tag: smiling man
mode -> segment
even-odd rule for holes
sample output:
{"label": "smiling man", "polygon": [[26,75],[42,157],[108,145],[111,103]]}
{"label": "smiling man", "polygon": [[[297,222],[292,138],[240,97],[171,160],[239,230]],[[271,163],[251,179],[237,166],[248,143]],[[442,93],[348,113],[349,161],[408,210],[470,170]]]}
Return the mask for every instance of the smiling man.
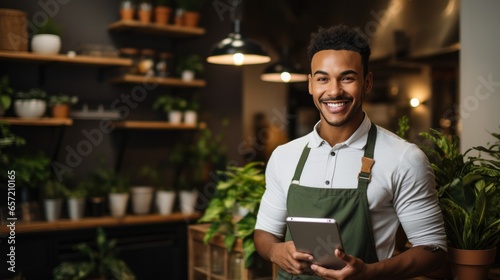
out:
{"label": "smiling man", "polygon": [[[372,123],[362,108],[363,99],[372,89],[373,77],[368,68],[370,49],[368,41],[359,29],[340,25],[325,29],[321,28],[312,38],[308,50],[311,69],[308,89],[319,112],[320,119],[309,134],[280,146],[273,152],[266,169],[266,191],[262,199],[257,221],[254,239],[257,250],[261,256],[279,266],[278,279],[402,279],[423,275],[437,269],[446,258],[446,238],[434,184],[434,175],[425,155],[416,145],[408,143],[394,134]],[[311,255],[297,251],[284,222],[290,216],[321,218],[332,218],[338,220],[345,251],[335,250],[335,255],[347,264],[340,270],[329,269],[313,264]],[[396,240],[396,231],[401,224],[413,247],[393,257]]]}

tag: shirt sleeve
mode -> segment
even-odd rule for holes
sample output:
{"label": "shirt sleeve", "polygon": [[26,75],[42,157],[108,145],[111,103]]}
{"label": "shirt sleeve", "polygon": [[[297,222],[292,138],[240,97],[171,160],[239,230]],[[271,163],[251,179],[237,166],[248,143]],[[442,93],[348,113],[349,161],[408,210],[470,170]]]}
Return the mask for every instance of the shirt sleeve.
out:
{"label": "shirt sleeve", "polygon": [[416,145],[411,145],[405,154],[396,174],[396,185],[400,186],[395,193],[394,202],[394,207],[397,213],[402,226],[405,231],[409,241],[413,246],[426,245],[436,245],[445,250],[447,249],[446,234],[445,234],[443,217],[438,202],[437,192],[435,186],[434,174],[426,156]]}
{"label": "shirt sleeve", "polygon": [[288,187],[287,189],[280,185],[287,182],[280,182],[278,174],[278,161],[277,150],[275,150],[268,161],[265,174],[266,182],[266,189],[263,195],[257,216],[256,229],[262,230],[270,233],[280,238],[284,237],[285,227],[285,222],[287,214],[286,201]]}

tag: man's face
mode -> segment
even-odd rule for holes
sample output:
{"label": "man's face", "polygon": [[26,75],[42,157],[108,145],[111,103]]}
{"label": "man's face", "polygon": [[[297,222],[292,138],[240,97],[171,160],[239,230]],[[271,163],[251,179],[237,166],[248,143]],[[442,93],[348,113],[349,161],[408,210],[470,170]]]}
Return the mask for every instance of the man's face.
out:
{"label": "man's face", "polygon": [[370,72],[365,78],[363,72],[363,67],[360,54],[354,51],[342,50],[324,50],[316,53],[313,57],[311,63],[311,73],[309,76],[309,92],[312,96],[313,100],[321,115],[321,120],[326,122],[332,126],[342,126],[349,123],[354,119],[359,121],[354,125],[359,125],[363,115],[362,106],[364,95],[370,91],[372,86],[372,76]]}

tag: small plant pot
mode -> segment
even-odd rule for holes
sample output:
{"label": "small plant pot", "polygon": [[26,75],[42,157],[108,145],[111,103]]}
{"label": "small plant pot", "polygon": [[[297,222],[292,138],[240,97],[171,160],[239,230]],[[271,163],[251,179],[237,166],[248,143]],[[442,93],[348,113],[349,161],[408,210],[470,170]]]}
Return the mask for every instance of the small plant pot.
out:
{"label": "small plant pot", "polygon": [[79,220],[84,216],[85,210],[85,199],[83,198],[69,198],[68,200],[67,198],[68,215],[70,219],[74,221]]}
{"label": "small plant pot", "polygon": [[181,74],[181,77],[182,81],[189,82],[194,80],[195,76],[195,72],[191,70],[183,70]]}
{"label": "small plant pot", "polygon": [[129,193],[110,193],[108,198],[109,200],[109,209],[112,217],[121,217],[125,216],[127,208],[127,206],[129,198]]}
{"label": "small plant pot", "polygon": [[14,105],[14,109],[17,116],[21,118],[37,118],[42,117],[45,113],[47,105],[46,101],[37,99],[28,99],[24,100],[15,100]]}
{"label": "small plant pot", "polygon": [[173,124],[180,124],[182,121],[182,112],[180,111],[172,111],[168,112],[168,121]]}
{"label": "small plant pot", "polygon": [[183,24],[188,27],[197,27],[199,23],[200,18],[200,14],[199,12],[185,11],[183,15]]}
{"label": "small plant pot", "polygon": [[124,8],[120,10],[120,19],[123,20],[133,20],[134,18],[134,9],[132,8]]}
{"label": "small plant pot", "polygon": [[155,23],[157,24],[164,25],[168,24],[171,12],[171,8],[169,7],[161,6],[155,8]]}
{"label": "small plant pot", "polygon": [[173,208],[175,200],[176,193],[174,191],[170,191],[158,190],[156,196],[156,204],[158,211],[159,215],[168,215],[172,213]]}
{"label": "small plant pot", "polygon": [[57,54],[60,52],[61,46],[61,40],[60,36],[51,34],[38,34],[33,36],[31,43],[31,48],[33,53],[44,54]]}
{"label": "small plant pot", "polygon": [[193,125],[197,123],[197,112],[192,110],[189,110],[184,112],[184,123],[188,124],[192,124]]}
{"label": "small plant pot", "polygon": [[145,186],[137,186],[139,187],[135,187],[131,188],[132,200],[132,210],[134,214],[146,214],[150,213],[152,201],[154,193],[154,189],[153,187]]}
{"label": "small plant pot", "polygon": [[179,192],[180,202],[180,209],[183,214],[191,214],[195,212],[197,197],[198,199],[198,192],[195,190],[189,190],[191,191],[185,190],[183,190]]}
{"label": "small plant pot", "polygon": [[66,104],[56,104],[58,105],[53,105],[51,108],[51,114],[53,118],[69,118],[70,106]]}
{"label": "small plant pot", "polygon": [[138,13],[138,17],[140,22],[145,23],[150,23],[151,21],[152,14],[151,10],[139,10]]}
{"label": "small plant pot", "polygon": [[44,199],[44,208],[46,220],[50,222],[53,221],[60,219],[62,210],[62,199]]}

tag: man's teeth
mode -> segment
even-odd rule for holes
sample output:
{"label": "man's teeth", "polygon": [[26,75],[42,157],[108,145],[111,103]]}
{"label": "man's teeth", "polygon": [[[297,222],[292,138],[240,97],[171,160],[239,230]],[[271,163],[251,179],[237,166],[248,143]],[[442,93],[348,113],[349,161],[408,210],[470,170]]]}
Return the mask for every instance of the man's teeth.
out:
{"label": "man's teeth", "polygon": [[327,106],[330,107],[336,108],[344,106],[346,103],[344,102],[340,103],[327,103]]}

